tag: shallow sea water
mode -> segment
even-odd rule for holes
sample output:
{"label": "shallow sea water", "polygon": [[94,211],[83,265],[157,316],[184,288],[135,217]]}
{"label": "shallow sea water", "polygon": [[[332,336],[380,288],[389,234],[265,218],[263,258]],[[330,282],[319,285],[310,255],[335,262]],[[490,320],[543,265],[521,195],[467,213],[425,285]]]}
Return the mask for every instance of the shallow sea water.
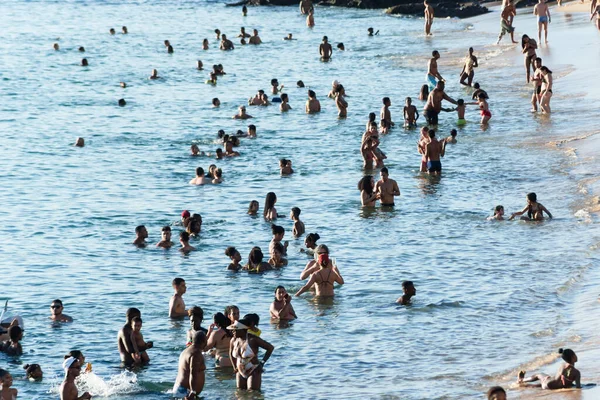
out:
{"label": "shallow sea water", "polygon": [[[436,20],[433,28],[446,31],[426,40],[420,19],[390,17],[376,11],[317,8],[315,29],[308,30],[296,7],[251,8],[244,19],[239,8],[225,8],[222,3],[153,1],[137,2],[11,2],[0,4],[4,25],[0,32],[1,76],[0,155],[4,172],[0,177],[1,283],[0,299],[10,299],[10,311],[25,317],[24,355],[15,360],[0,356],[0,366],[9,366],[22,399],[56,398],[62,355],[77,347],[95,367],[87,383],[95,398],[168,399],[189,322],[167,319],[172,278],[181,276],[187,281],[186,305],[202,305],[207,319],[230,303],[238,305],[242,314],[259,313],[264,338],[276,347],[263,378],[263,394],[238,394],[232,376],[216,371],[208,358],[204,398],[316,398],[475,399],[518,366],[579,340],[584,333],[573,330],[575,293],[582,274],[597,268],[597,252],[589,246],[598,235],[596,224],[573,216],[583,198],[565,155],[545,144],[575,125],[583,131],[594,128],[592,115],[569,119],[576,107],[565,87],[553,100],[558,112],[550,119],[530,114],[523,69],[512,66],[519,53],[510,46],[492,47],[497,31],[473,31],[470,21]],[[404,97],[412,96],[416,105],[431,50],[441,50],[440,68],[452,97],[470,98],[469,92],[458,85],[459,60],[474,45],[481,64],[476,76],[490,94],[493,117],[489,129],[481,130],[475,106],[467,110],[468,125],[459,129],[458,144],[448,147],[441,180],[419,175],[418,132],[397,128],[381,142],[391,176],[403,192],[394,211],[362,210],[356,184],[363,175],[359,147],[368,112],[379,112],[382,96],[392,97],[392,117],[400,126]],[[285,330],[268,323],[268,311],[275,287],[282,284],[292,293],[302,286],[298,277],[308,258],[298,251],[304,242],[291,238],[291,220],[278,220],[287,231],[289,267],[259,276],[227,273],[226,245],[235,245],[245,258],[254,244],[268,250],[270,224],[244,214],[251,199],[263,203],[268,191],[277,192],[277,210],[286,216],[293,205],[301,208],[307,232],[318,232],[334,256],[346,281],[331,304],[319,304],[306,295],[293,301],[299,319]],[[196,252],[184,257],[174,250],[137,249],[130,245],[135,225],[146,224],[152,244],[159,240],[161,226],[177,221],[183,209],[201,213],[204,221]],[[142,309],[144,338],[155,341],[151,365],[134,375],[120,371],[115,338],[128,306]],[[257,124],[258,139],[243,139],[238,158],[221,161],[188,156],[191,142],[214,153],[217,130],[245,130],[248,123]],[[293,111],[282,115],[276,106],[247,109],[255,118],[245,123],[230,118],[259,88],[267,90],[272,77],[285,85]],[[557,218],[541,224],[485,222],[495,204],[503,204],[508,213],[521,209],[530,190]],[[241,26],[258,29],[265,44],[255,47],[237,45],[235,52],[219,52],[213,29],[235,36]],[[223,168],[225,183],[219,186],[189,187],[195,168],[213,163]],[[338,120],[334,103],[325,97],[334,78],[348,91],[348,119]],[[47,321],[49,303],[60,297],[75,323],[56,327]],[[335,52],[331,63],[318,62],[318,46],[323,35],[346,44],[347,52]],[[307,91],[294,87],[299,78],[318,93],[324,112],[309,116],[302,112]],[[39,362],[47,375],[41,384],[22,381],[21,364]],[[403,280],[414,280],[418,292],[411,307],[395,306]],[[222,63],[227,73],[215,87],[203,84],[211,64]],[[292,159],[296,174],[280,178],[277,163],[280,157]],[[457,118],[451,113],[441,115],[440,136],[448,136]],[[90,67],[80,68],[78,46],[85,46]],[[107,30],[127,25],[130,34],[110,36]],[[85,149],[70,146],[78,135],[86,138]],[[168,56],[162,43],[169,38],[176,52]],[[381,31],[379,37],[366,37],[369,25]],[[157,68],[162,80],[148,81],[152,68]],[[222,99],[221,109],[210,108],[213,96]],[[197,58],[205,62],[205,71],[194,70]],[[211,50],[202,51],[201,42],[209,37]],[[129,103],[122,109],[115,104],[121,96]],[[290,31],[298,41],[280,40]],[[555,66],[557,71],[570,71],[567,63]],[[61,51],[51,50],[58,37]]]}

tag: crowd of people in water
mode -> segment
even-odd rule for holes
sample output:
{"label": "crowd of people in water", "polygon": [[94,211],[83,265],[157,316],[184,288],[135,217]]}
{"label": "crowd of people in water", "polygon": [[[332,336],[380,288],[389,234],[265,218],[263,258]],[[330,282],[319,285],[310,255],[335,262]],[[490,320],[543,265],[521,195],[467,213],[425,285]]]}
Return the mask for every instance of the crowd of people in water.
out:
{"label": "crowd of people in water", "polygon": [[[238,306],[230,305],[214,315],[208,328],[203,328],[204,312],[200,306],[187,307],[183,298],[187,288],[184,278],[177,277],[171,282],[174,292],[169,305],[169,317],[176,319],[189,318],[190,328],[186,336],[186,347],[179,357],[177,377],[173,389],[173,397],[194,399],[203,391],[205,380],[205,353],[213,356],[216,367],[233,369],[238,389],[260,390],[264,366],[276,348],[261,337],[259,314],[252,313],[241,316]],[[479,109],[481,125],[486,126],[492,118],[488,93],[473,79],[480,62],[470,47],[458,79],[460,84],[473,89],[470,101],[450,98],[445,91],[445,80],[438,69],[439,51],[433,51],[427,66],[426,79],[418,98],[426,103],[422,112],[426,124],[421,129],[416,151],[421,155],[420,172],[440,177],[446,147],[457,143],[457,129],[451,129],[448,137],[439,134],[438,115],[442,112],[457,112],[456,127],[466,125],[466,106],[475,106]],[[335,296],[335,285],[344,285],[344,279],[326,244],[319,244],[319,233],[307,233],[299,207],[292,207],[288,216],[293,222],[292,234],[294,238],[305,237],[303,252],[311,258],[300,274],[300,279],[307,282],[295,293],[289,294],[284,286],[276,286],[269,312],[271,322],[286,323],[297,318],[291,299],[311,290],[320,298]],[[385,165],[386,155],[380,148],[380,135],[386,135],[396,128],[391,112],[391,99],[384,96],[378,120],[376,112],[369,114],[360,149],[366,174],[358,182],[362,207],[374,207],[378,201],[382,209],[392,209],[401,193],[397,182],[389,176],[389,170]],[[271,224],[272,237],[266,256],[259,246],[252,247],[244,264],[237,248],[229,245],[223,252],[230,261],[226,269],[233,272],[261,273],[282,268],[288,264],[287,255],[288,242],[284,240],[286,230],[275,222],[287,216],[276,210],[277,195],[270,191],[265,198],[262,217]],[[550,114],[550,100],[552,96],[552,73],[536,55],[537,41],[523,34],[521,46],[525,59],[526,81],[532,85],[531,110]],[[118,350],[123,367],[131,368],[149,363],[153,342],[145,340],[142,333],[143,321],[139,308],[129,308],[126,313],[126,322],[118,334]],[[172,228],[180,229],[178,250],[186,255],[198,250],[189,243],[201,234],[203,220],[200,214],[184,210],[179,221],[162,227],[160,240],[154,246],[167,250],[176,246],[172,239]],[[578,358],[571,349],[560,349],[559,353],[564,361],[555,377],[539,374],[526,378],[525,370],[518,373],[518,385],[536,381],[546,390],[581,386],[579,372],[574,366]],[[92,398],[90,393],[79,394],[76,383],[80,374],[91,373],[91,367],[80,350],[74,350],[64,356],[62,365],[65,377],[60,389],[60,399],[65,400]],[[190,146],[190,156],[220,159],[241,156],[235,149],[241,145],[241,139],[257,138],[257,125],[249,124],[246,132],[239,130],[230,136],[221,129],[217,135],[218,147],[213,153],[201,151],[195,142]],[[22,355],[23,322],[19,317],[0,326],[0,351],[11,357]],[[283,87],[276,78],[271,80],[270,96],[262,89],[247,100],[247,107],[261,107],[277,103],[281,112],[293,110]],[[509,220],[541,221],[553,216],[537,199],[536,193],[528,193],[524,209],[511,213]],[[223,170],[212,163],[206,171],[199,166],[189,184],[198,186],[224,183]],[[501,12],[501,31],[498,44],[507,32],[515,45],[513,24],[516,11],[512,0],[505,0]],[[334,80],[328,95],[336,104],[339,119],[347,117],[348,104],[344,87],[338,80]],[[539,0],[533,11],[538,20],[538,41],[547,40],[550,11],[544,0]],[[403,108],[404,130],[417,129],[420,114],[411,97],[407,97]],[[0,369],[0,400],[16,400],[18,392],[12,385],[12,376],[6,369]],[[65,314],[62,300],[56,299],[50,305],[50,320],[60,323],[71,323],[73,318]],[[402,294],[395,302],[407,307],[416,293],[414,282],[406,280],[402,284]],[[263,43],[256,28],[250,35],[243,26],[237,36],[241,45],[258,45]],[[314,90],[308,90],[304,112],[308,114],[321,112],[321,105]],[[309,28],[315,26],[314,8],[310,0],[301,0],[300,12],[307,16],[306,23]],[[140,248],[148,247],[148,231],[143,224],[135,228],[134,245]],[[28,364],[23,367],[28,380],[41,380],[44,375],[39,364]],[[325,35],[319,47],[319,54],[323,63],[329,61],[333,54],[333,48]],[[234,43],[218,29],[214,29],[220,50],[229,51],[236,49]],[[434,8],[425,0],[425,35],[432,35]],[[220,77],[226,75],[222,64],[212,66],[207,84],[216,85]],[[506,400],[506,391],[500,387],[493,387],[487,393],[488,399]],[[278,162],[281,175],[293,175],[292,160],[282,159]],[[489,220],[500,221],[505,219],[504,207],[498,204]],[[253,119],[246,111],[246,105],[240,105],[234,119]],[[247,212],[251,217],[259,214],[259,201],[251,200]],[[600,8],[594,0],[590,11],[600,19]],[[164,44],[168,54],[176,51],[166,39]],[[160,80],[157,69],[153,69],[149,79]],[[85,147],[84,137],[75,141],[75,147]],[[370,171],[378,168],[380,177],[376,182]],[[380,32],[368,27],[368,36],[376,36]],[[220,105],[219,98],[213,98],[212,105],[217,109]],[[454,104],[455,108],[443,108],[444,101]],[[203,49],[207,50],[211,44],[204,38]],[[80,65],[89,67],[88,59],[83,58]],[[290,32],[283,40],[296,40]],[[195,68],[203,70],[203,63],[199,60]],[[337,50],[344,51],[344,43],[338,43]],[[120,98],[118,106],[126,106],[126,101]],[[120,33],[128,34],[127,27],[123,26]],[[298,81],[296,87],[303,88],[305,83]],[[126,82],[119,82],[122,89],[127,87]],[[54,50],[59,51],[61,46],[54,44]],[[78,52],[85,52],[85,47],[79,47]],[[111,28],[109,32],[113,36],[117,32]],[[243,6],[243,16],[249,11]]]}

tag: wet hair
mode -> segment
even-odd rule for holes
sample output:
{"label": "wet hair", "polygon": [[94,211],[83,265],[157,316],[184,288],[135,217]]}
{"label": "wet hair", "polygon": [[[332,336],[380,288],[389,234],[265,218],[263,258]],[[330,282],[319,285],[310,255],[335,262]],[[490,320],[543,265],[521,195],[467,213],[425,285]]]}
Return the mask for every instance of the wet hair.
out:
{"label": "wet hair", "polygon": [[384,105],[391,100],[390,99],[389,97],[384,97],[382,100],[382,102]]}
{"label": "wet hair", "polygon": [[533,60],[541,63],[542,63],[542,58],[538,57]]}
{"label": "wet hair", "polygon": [[402,288],[405,289],[409,288],[410,287],[414,287],[414,285],[412,281],[403,281],[402,284]]}
{"label": "wet hair", "polygon": [[196,167],[196,175],[201,176],[199,175],[204,175],[204,173],[205,173],[203,168],[202,167],[198,167],[197,169]]}
{"label": "wet hair", "polygon": [[456,129],[452,129],[450,133],[452,137],[458,136],[457,135],[457,131]]}
{"label": "wet hair", "polygon": [[225,251],[225,255],[231,258],[235,255],[236,252],[238,252],[236,248],[232,246],[228,246]]}
{"label": "wet hair", "polygon": [[377,116],[376,113],[372,112],[370,113],[369,114],[369,122],[375,122]]}
{"label": "wet hair", "polygon": [[162,226],[164,227],[160,230],[163,232],[168,231],[170,232],[171,231],[171,227],[169,226]]}
{"label": "wet hair", "polygon": [[376,129],[377,127],[377,123],[375,121],[371,121],[370,123],[369,121],[369,126],[370,128],[374,128]]}
{"label": "wet hair", "polygon": [[256,126],[252,124],[250,124],[249,126],[248,124],[248,129],[256,131]]}
{"label": "wet hair", "polygon": [[464,105],[464,99],[458,99],[457,101],[457,105],[461,106]]}
{"label": "wet hair", "polygon": [[212,104],[215,105],[216,105],[219,100],[218,98],[213,98],[212,100]]}
{"label": "wet hair", "polygon": [[275,203],[277,199],[276,194],[273,192],[268,192],[265,199],[265,203],[263,212],[263,216],[266,217],[269,211],[273,208]]}
{"label": "wet hair", "polygon": [[253,247],[249,254],[248,260],[248,264],[255,265],[256,265],[260,264],[263,260],[264,256],[260,247]]}
{"label": "wet hair", "polygon": [[381,121],[381,127],[384,128],[389,128],[389,124],[388,124],[387,120],[383,119]]}
{"label": "wet hair", "polygon": [[1,368],[0,369],[0,379],[7,375],[8,374],[10,373],[8,371]]}
{"label": "wet hair", "polygon": [[434,138],[435,136],[435,130],[433,129],[431,129],[428,131],[429,135],[430,138]]}
{"label": "wet hair", "polygon": [[428,97],[429,93],[429,88],[427,84],[424,84],[421,88],[420,94],[420,98],[424,98]]}
{"label": "wet hair", "polygon": [[84,66],[88,66],[88,60],[85,58],[84,57],[81,61],[81,65]]}
{"label": "wet hair", "polygon": [[226,328],[231,325],[231,323],[229,319],[222,313],[221,312],[217,312],[217,313],[213,315],[213,319],[214,323],[218,326],[225,332],[228,337],[231,337],[232,335],[231,331]]}
{"label": "wet hair", "polygon": [[340,49],[344,49],[345,47],[343,43],[341,41],[339,44],[338,42],[337,48]]}
{"label": "wet hair", "polygon": [[542,66],[540,69],[542,70],[540,71],[543,71],[547,73],[552,74],[552,71],[547,68],[546,66]]}
{"label": "wet hair", "polygon": [[[63,303],[62,300],[58,299],[56,299],[52,301],[52,303],[56,303],[60,305],[62,307],[63,307]],[[137,230],[136,231],[137,233]]]}
{"label": "wet hair", "polygon": [[271,81],[271,85],[274,86],[276,86],[278,84],[278,80],[275,78],[274,77]]}
{"label": "wet hair", "polygon": [[358,183],[358,187],[357,185],[359,191],[363,191],[364,190],[368,195],[372,195],[373,191],[373,186],[372,181],[373,177],[370,175],[366,175],[368,176],[364,176]]}
{"label": "wet hair", "polygon": [[483,91],[479,93],[477,97],[480,99],[486,99],[487,96],[486,95]]}
{"label": "wet hair", "polygon": [[169,53],[173,53],[174,51],[172,45],[169,45],[167,49],[168,54]]}
{"label": "wet hair", "polygon": [[219,29],[215,29],[214,32],[218,34],[222,33],[221,32]]}
{"label": "wet hair", "polygon": [[76,359],[81,359],[83,358],[83,354],[81,351],[77,350],[73,350],[68,353],[68,354],[64,356],[64,359],[68,359],[68,358],[72,357]]}
{"label": "wet hair", "polygon": [[218,139],[219,138],[223,138],[225,135],[225,131],[221,129],[220,129],[217,134]]}
{"label": "wet hair", "polygon": [[575,355],[575,353],[573,350],[569,349],[564,349],[560,348],[558,351],[559,354],[561,354],[561,357],[565,362],[570,363]]}
{"label": "wet hair", "polygon": [[144,225],[138,225],[140,226],[136,226],[135,231],[136,233],[140,233],[145,227]]}
{"label": "wet hair", "polygon": [[126,318],[129,323],[133,317],[134,318],[136,316],[141,316],[141,313],[139,309],[135,308],[128,308],[126,312]]}
{"label": "wet hair", "polygon": [[262,95],[263,94],[265,93],[264,90],[260,89],[262,90],[258,90],[258,93]]}
{"label": "wet hair", "polygon": [[436,50],[432,51],[432,56],[436,57],[435,56],[437,53],[439,56],[439,52]]}
{"label": "wet hair", "polygon": [[222,177],[222,170],[223,169],[219,168],[217,170],[216,168],[214,175],[215,173],[215,177],[220,178]]}
{"label": "wet hair", "polygon": [[496,215],[499,211],[504,209],[505,208],[501,205],[497,205],[494,210],[494,215]]}
{"label": "wet hair", "polygon": [[206,334],[204,331],[200,330],[193,335],[192,342],[194,344],[199,344],[206,341]]}
{"label": "wet hair", "polygon": [[287,164],[289,160],[288,160],[284,158],[283,158],[279,160],[279,163],[281,167],[285,167]]}
{"label": "wet hair", "polygon": [[[83,52],[85,52],[85,48],[82,46],[81,45],[78,49],[78,51]],[[36,365],[40,366],[38,364],[34,364],[32,365]]]}
{"label": "wet hair", "polygon": [[412,98],[410,97],[406,97],[405,102],[412,102]]}
{"label": "wet hair", "polygon": [[474,90],[475,89],[479,89],[480,88],[480,84],[477,82],[476,81],[473,85]]}
{"label": "wet hair", "polygon": [[474,50],[471,46],[469,49],[469,53],[472,53]]}
{"label": "wet hair", "polygon": [[217,155],[220,155],[218,156],[222,155],[223,151],[221,148],[217,148],[215,151]]}
{"label": "wet hair", "polygon": [[139,316],[135,316],[137,317],[132,318],[131,322],[135,323],[140,322],[138,323],[143,323],[142,318]]}
{"label": "wet hair", "polygon": [[[185,242],[189,242],[190,238],[190,236],[188,232],[186,231],[182,231],[179,236],[181,237],[179,238]],[[190,224],[188,226],[192,224],[190,222]]]}
{"label": "wet hair", "polygon": [[32,373],[39,369],[41,372],[41,366],[38,364],[25,364],[23,367],[23,368],[26,372],[27,377],[30,378]]}
{"label": "wet hair", "polygon": [[322,41],[327,41],[328,39],[328,37],[327,36],[323,36]]}
{"label": "wet hair", "polygon": [[487,399],[490,400],[496,399],[496,395],[502,393],[506,395],[506,392],[502,387],[498,386],[493,386],[495,387],[491,387],[487,392]]}
{"label": "wet hair", "polygon": [[126,103],[125,99],[122,98],[118,100],[118,105],[122,107],[126,105]]}
{"label": "wet hair", "polygon": [[182,278],[176,277],[178,278],[174,278],[171,285],[178,286],[185,282],[186,281]]}
{"label": "wet hair", "polygon": [[204,312],[202,308],[198,306],[195,306],[188,310],[188,316],[191,317],[192,315],[199,318],[200,320],[201,321],[202,321],[204,316]]}
{"label": "wet hair", "polygon": [[526,195],[527,199],[532,202],[537,202],[537,197],[536,193],[531,192]]}
{"label": "wet hair", "polygon": [[388,168],[386,167],[382,167],[384,168],[381,168],[380,172],[382,173],[389,174]]}
{"label": "wet hair", "polygon": [[281,226],[273,224],[271,227],[272,229],[272,233],[273,235],[284,234],[285,232],[284,228]]}
{"label": "wet hair", "polygon": [[301,214],[301,209],[297,207],[293,207],[291,210],[295,218],[299,218],[300,212]]}
{"label": "wet hair", "polygon": [[260,318],[258,315],[259,314],[252,313],[250,314],[246,314],[242,319],[246,321],[248,324],[245,324],[248,326],[249,323],[249,325],[256,326],[259,324]]}
{"label": "wet hair", "polygon": [[252,209],[253,204],[256,204],[257,206],[257,211],[259,207],[259,204],[257,200],[252,200],[249,205],[248,212]]}
{"label": "wet hair", "polygon": [[368,30],[368,32],[373,32],[374,29],[371,27],[369,27]]}
{"label": "wet hair", "polygon": [[301,88],[305,87],[305,86],[302,80],[298,80],[300,81],[297,81],[297,87]]}
{"label": "wet hair", "polygon": [[308,90],[308,96],[312,98],[316,97],[316,93],[312,90]]}
{"label": "wet hair", "polygon": [[11,340],[14,341],[19,340],[19,339],[23,332],[23,329],[17,325],[8,328],[8,334]]}
{"label": "wet hair", "polygon": [[234,305],[228,305],[224,310],[224,312],[225,316],[229,318],[229,316],[234,309],[237,309],[239,313],[239,307],[238,307]]}
{"label": "wet hair", "polygon": [[280,96],[280,97],[282,100],[283,101],[288,101],[289,99],[288,94],[284,93],[283,92]]}
{"label": "wet hair", "polygon": [[311,241],[315,244],[320,239],[320,235],[317,233],[310,233],[306,236],[305,240],[309,240]]}

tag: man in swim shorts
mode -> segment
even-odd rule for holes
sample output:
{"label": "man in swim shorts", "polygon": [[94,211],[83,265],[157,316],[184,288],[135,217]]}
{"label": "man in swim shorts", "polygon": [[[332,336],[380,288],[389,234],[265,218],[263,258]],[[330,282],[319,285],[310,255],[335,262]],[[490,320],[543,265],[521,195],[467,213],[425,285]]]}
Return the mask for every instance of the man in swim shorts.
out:
{"label": "man in swim shorts", "polygon": [[202,331],[197,331],[192,338],[192,344],[184,350],[179,357],[178,372],[176,380],[173,389],[173,397],[189,399],[195,399],[202,392],[205,382],[205,367],[204,357],[202,352],[207,343],[206,334]]}
{"label": "man in swim shorts", "polygon": [[442,110],[442,101],[445,100],[450,102],[456,105],[457,103],[455,100],[446,95],[444,91],[445,87],[444,81],[439,81],[436,86],[434,90],[430,92],[424,110],[423,114],[430,125],[437,125],[438,121],[438,115]]}
{"label": "man in swim shorts", "polygon": [[507,5],[503,9],[501,13],[501,32],[498,38],[497,44],[499,44],[502,38],[506,33],[510,33],[512,43],[519,43],[514,40],[514,28],[512,25],[514,17],[516,14],[516,10],[513,4],[513,0],[509,0]]}
{"label": "man in swim shorts", "polygon": [[378,193],[380,196],[380,202],[381,206],[386,207],[394,207],[394,197],[401,195],[397,182],[394,180],[389,178],[389,172],[387,167],[383,167],[380,172],[381,179],[375,183],[374,190],[373,188],[374,193]]}
{"label": "man in swim shorts", "polygon": [[426,82],[429,86],[429,90],[432,91],[436,87],[437,83],[436,78],[440,81],[444,81],[443,77],[439,73],[438,68],[437,61],[440,57],[439,51],[435,50],[432,53],[432,57],[429,61],[428,65],[428,69],[426,77]]}
{"label": "man in swim shorts", "polygon": [[548,5],[546,4],[545,0],[539,0],[538,4],[534,7],[533,14],[537,16],[538,20],[538,42],[541,43],[541,36],[542,28],[544,29],[545,37],[545,43],[548,44],[548,25],[551,21],[551,18]]}
{"label": "man in swim shorts", "polygon": [[428,173],[434,175],[441,175],[442,167],[440,157],[443,157],[445,152],[445,141],[439,142],[435,136],[435,131],[430,128],[429,133],[430,142],[425,146],[425,155],[427,166]]}

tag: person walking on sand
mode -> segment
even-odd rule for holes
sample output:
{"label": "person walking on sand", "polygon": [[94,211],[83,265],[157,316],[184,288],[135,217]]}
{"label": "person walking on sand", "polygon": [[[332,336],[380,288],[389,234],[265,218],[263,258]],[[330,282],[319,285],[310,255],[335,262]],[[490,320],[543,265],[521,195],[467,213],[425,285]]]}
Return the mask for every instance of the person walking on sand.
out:
{"label": "person walking on sand", "polygon": [[428,0],[424,0],[424,4],[425,8],[424,13],[425,21],[424,30],[425,28],[425,33],[427,36],[431,36],[431,27],[433,22],[434,16],[434,10],[432,6],[428,4]]}
{"label": "person walking on sand", "polygon": [[533,14],[537,16],[538,22],[538,42],[541,43],[541,39],[542,27],[544,31],[545,41],[546,45],[548,42],[548,25],[551,21],[551,18],[549,8],[545,0],[539,0],[538,4],[534,7]]}
{"label": "person walking on sand", "polygon": [[[474,68],[478,67],[478,62],[477,58],[473,53],[474,51],[472,47],[469,48],[469,53],[465,60],[465,63],[461,72],[460,77],[460,84],[471,87],[474,75]],[[465,79],[467,81],[465,84]]]}
{"label": "person walking on sand", "polygon": [[499,44],[502,38],[506,33],[510,33],[512,43],[516,44],[518,42],[514,40],[514,32],[513,21],[516,14],[516,9],[514,5],[512,0],[509,0],[506,6],[502,9],[501,16],[501,32],[498,38],[497,44]]}

